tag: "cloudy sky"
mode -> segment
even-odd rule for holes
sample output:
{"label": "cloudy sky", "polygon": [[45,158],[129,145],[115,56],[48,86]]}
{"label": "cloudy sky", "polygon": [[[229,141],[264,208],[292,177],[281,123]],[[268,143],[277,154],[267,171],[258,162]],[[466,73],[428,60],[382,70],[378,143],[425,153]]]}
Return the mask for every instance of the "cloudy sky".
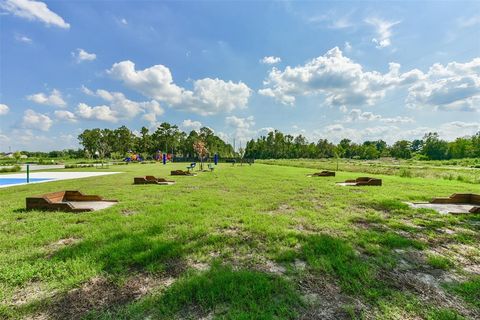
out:
{"label": "cloudy sky", "polygon": [[164,121],[177,124],[185,131],[207,126],[226,139],[241,141],[264,134],[273,128],[292,134],[303,134],[311,140],[326,138],[335,142],[345,137],[358,142],[368,139],[383,139],[390,143],[396,140],[422,137],[425,132],[437,130],[446,140],[480,131],[480,2],[444,1],[333,2],[265,1],[240,2],[76,1],[0,0],[0,151],[23,149],[34,150],[64,149],[78,146],[76,137],[84,129],[98,127],[115,128],[125,124],[134,131],[144,126],[151,128]]}

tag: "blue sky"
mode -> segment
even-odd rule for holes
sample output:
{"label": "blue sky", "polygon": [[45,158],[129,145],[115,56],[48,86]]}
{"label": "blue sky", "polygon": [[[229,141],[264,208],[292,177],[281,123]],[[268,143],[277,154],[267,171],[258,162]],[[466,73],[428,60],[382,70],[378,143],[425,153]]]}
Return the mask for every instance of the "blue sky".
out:
{"label": "blue sky", "polygon": [[207,125],[226,140],[244,142],[275,128],[290,134],[304,134],[311,142],[323,137],[336,142],[345,137],[358,142],[368,139],[383,139],[390,143],[396,140],[419,138],[427,131],[438,131],[445,140],[480,132],[480,2],[444,1],[390,1],[386,2],[358,1],[302,2],[298,1],[252,2],[66,1],[0,0],[0,151],[24,149],[45,150],[78,147],[76,136],[84,129],[98,127],[116,128],[124,124],[136,131],[143,126],[151,128],[164,121],[177,124],[187,131]]}

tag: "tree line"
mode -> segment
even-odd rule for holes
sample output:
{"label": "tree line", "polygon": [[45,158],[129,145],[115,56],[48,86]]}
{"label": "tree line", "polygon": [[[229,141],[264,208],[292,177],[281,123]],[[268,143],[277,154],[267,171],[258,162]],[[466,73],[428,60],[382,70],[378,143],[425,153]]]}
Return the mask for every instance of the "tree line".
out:
{"label": "tree line", "polygon": [[180,130],[177,125],[164,122],[159,125],[152,133],[147,127],[142,127],[139,133],[135,134],[124,125],[116,129],[86,129],[78,136],[79,142],[83,147],[86,157],[92,157],[96,155],[101,158],[110,158],[119,159],[132,152],[141,154],[144,159],[152,158],[157,152],[168,153],[184,157],[195,157],[197,153],[194,148],[194,144],[201,140],[204,144],[210,155],[217,153],[220,157],[234,157],[234,152],[233,147],[214,134],[210,128],[206,127],[201,128],[198,132],[193,130],[188,134]]}
{"label": "tree line", "polygon": [[401,159],[438,160],[470,158],[480,158],[480,132],[472,136],[459,138],[449,142],[441,139],[437,133],[428,133],[421,139],[396,141],[393,145],[388,145],[384,140],[367,141],[360,143],[355,143],[348,139],[344,139],[335,144],[325,139],[320,139],[316,142],[310,142],[302,135],[293,136],[276,130],[270,132],[265,136],[250,140],[244,148],[235,152],[233,147],[219,137],[208,127],[201,128],[198,132],[194,130],[187,134],[174,125],[164,122],[153,131],[143,126],[136,134],[125,126],[114,129],[86,129],[78,136],[79,142],[84,149],[43,152],[21,152],[29,157],[62,158],[91,158],[95,156],[103,158],[121,159],[131,152],[140,153],[144,159],[152,158],[157,152],[170,153],[180,157],[192,158],[198,155],[195,145],[201,142],[211,156],[216,153],[222,158],[241,157],[252,159],[283,159],[306,158],[328,158],[375,159],[382,157],[392,157]]}
{"label": "tree line", "polygon": [[440,139],[438,133],[428,133],[421,139],[416,139],[412,141],[402,140],[396,142],[390,146],[383,140],[367,141],[360,144],[355,143],[348,139],[343,139],[337,145],[325,139],[321,139],[316,142],[309,142],[303,135],[293,136],[276,130],[269,132],[267,136],[262,136],[255,140],[251,140],[246,144],[245,153],[245,158],[266,159],[320,158],[331,158],[335,157],[357,159],[376,159],[382,157],[391,157],[403,159],[417,158],[421,160],[442,160],[480,157],[480,132],[470,137],[462,137],[450,142]]}

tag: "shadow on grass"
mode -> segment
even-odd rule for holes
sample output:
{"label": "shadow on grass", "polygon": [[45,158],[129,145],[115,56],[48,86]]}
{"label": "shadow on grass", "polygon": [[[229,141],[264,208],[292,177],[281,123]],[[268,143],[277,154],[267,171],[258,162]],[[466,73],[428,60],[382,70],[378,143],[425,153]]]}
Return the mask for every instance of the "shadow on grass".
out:
{"label": "shadow on grass", "polygon": [[296,319],[298,311],[303,304],[298,293],[291,283],[277,276],[249,270],[233,270],[215,263],[209,271],[202,273],[191,273],[183,277],[176,282],[162,294],[152,295],[142,300],[120,308],[113,312],[91,312],[86,319],[143,319],[147,316],[154,319],[193,318],[197,319],[213,313],[223,319]]}

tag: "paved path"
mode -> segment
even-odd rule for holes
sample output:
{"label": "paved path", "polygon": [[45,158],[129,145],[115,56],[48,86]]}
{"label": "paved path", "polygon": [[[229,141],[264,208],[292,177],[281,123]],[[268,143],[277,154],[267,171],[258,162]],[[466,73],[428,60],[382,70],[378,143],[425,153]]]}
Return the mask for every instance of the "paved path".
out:
{"label": "paved path", "polygon": [[[48,171],[44,172],[34,172],[30,173],[30,178],[51,179],[51,180],[32,182],[30,183],[43,183],[51,181],[74,179],[92,177],[108,175],[122,173],[120,172],[51,172]],[[5,178],[10,179],[8,178],[15,179],[15,178],[22,179],[26,179],[26,173],[17,173],[11,174],[0,175],[0,179]],[[0,185],[0,188],[7,187],[15,185],[23,185],[27,183],[17,183],[19,184],[4,185]]]}

